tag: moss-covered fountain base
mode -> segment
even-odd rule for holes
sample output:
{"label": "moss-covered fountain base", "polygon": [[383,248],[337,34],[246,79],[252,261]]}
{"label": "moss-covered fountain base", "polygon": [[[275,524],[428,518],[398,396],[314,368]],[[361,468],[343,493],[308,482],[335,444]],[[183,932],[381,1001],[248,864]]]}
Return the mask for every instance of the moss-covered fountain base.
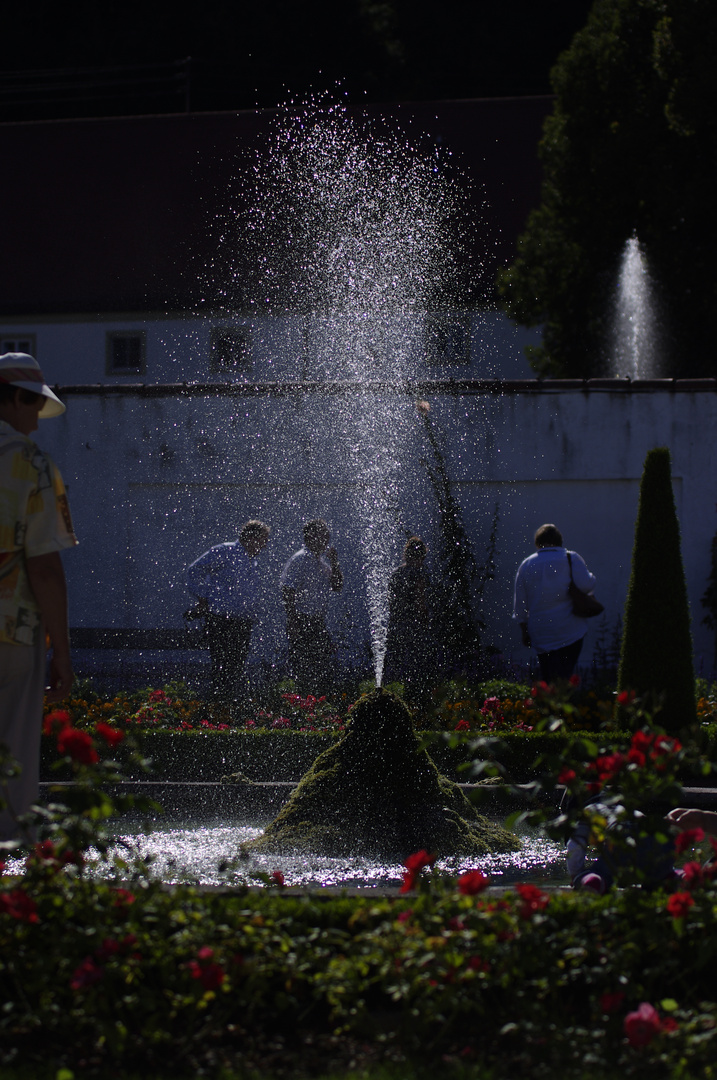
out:
{"label": "moss-covered fountain base", "polygon": [[403,701],[386,691],[378,690],[362,697],[353,707],[347,732],[337,744],[320,754],[281,811],[260,836],[243,847],[247,853],[294,854],[298,851],[332,857],[350,854],[401,858],[422,849],[441,855],[479,855],[517,850],[520,846],[516,837],[477,812],[458,785],[441,775],[426,750],[421,750],[408,708]]}

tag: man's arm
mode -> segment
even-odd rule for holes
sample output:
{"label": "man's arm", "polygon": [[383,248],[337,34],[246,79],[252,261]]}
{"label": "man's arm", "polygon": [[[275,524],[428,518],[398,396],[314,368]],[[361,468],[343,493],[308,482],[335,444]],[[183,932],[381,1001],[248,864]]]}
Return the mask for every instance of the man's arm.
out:
{"label": "man's arm", "polygon": [[343,575],[339,565],[337,551],[333,548],[328,548],[326,554],[329,560],[331,567],[331,576],[330,581],[331,589],[336,592],[341,591],[343,584]]}
{"label": "man's arm", "polygon": [[39,607],[44,625],[53,647],[53,656],[50,669],[50,686],[47,696],[49,701],[60,701],[69,694],[73,678],[69,638],[67,591],[63,566],[59,552],[52,552],[44,555],[27,558],[26,565],[29,582]]}

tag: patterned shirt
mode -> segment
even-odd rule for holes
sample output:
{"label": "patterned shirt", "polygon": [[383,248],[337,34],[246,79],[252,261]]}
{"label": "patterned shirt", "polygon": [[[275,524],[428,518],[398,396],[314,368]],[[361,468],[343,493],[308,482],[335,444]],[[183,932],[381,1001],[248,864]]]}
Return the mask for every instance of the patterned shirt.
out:
{"label": "patterned shirt", "polygon": [[0,644],[34,645],[43,631],[40,612],[29,582],[25,560],[75,546],[78,542],[74,534],[67,497],[61,476],[53,461],[28,437],[17,431],[5,421],[0,421]]}

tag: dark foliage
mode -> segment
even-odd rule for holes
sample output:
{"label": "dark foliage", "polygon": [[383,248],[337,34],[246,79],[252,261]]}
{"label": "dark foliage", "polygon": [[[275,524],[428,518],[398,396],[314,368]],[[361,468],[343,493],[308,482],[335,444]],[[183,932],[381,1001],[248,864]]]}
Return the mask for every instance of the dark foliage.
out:
{"label": "dark foliage", "polygon": [[712,320],[715,289],[713,254],[717,232],[717,214],[712,190],[717,150],[717,129],[712,108],[716,87],[717,7],[708,0],[596,0],[588,21],[551,73],[557,101],[546,123],[540,149],[545,175],[541,205],[531,214],[514,265],[502,273],[500,287],[508,313],[522,325],[544,325],[544,345],[530,356],[536,371],[549,375],[587,376],[606,373],[610,325],[620,257],[627,241],[636,234],[645,252],[664,307],[666,375],[708,376],[715,375]]}

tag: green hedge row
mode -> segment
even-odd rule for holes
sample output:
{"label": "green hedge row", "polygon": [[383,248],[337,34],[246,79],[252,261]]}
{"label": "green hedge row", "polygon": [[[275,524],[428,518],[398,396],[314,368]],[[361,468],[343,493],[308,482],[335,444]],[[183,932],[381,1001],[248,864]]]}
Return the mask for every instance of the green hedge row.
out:
{"label": "green hedge row", "polygon": [[[333,744],[339,736],[282,731],[276,732],[248,732],[235,730],[226,732],[145,732],[138,739],[141,751],[151,762],[149,777],[129,767],[126,773],[130,779],[149,778],[176,781],[218,782],[225,775],[240,773],[254,781],[293,781],[301,778],[319,754]],[[513,732],[501,736],[500,762],[512,783],[526,783],[534,778],[533,763],[537,756],[567,743],[575,733],[537,733]],[[471,782],[470,770],[461,769],[472,757],[465,745],[453,747],[438,739],[428,749],[442,773],[459,782]],[[43,735],[41,767],[41,779],[46,780],[62,778],[50,765],[56,760],[55,739]],[[705,731],[703,751],[708,759],[717,761],[717,726]],[[685,777],[685,783],[714,783],[695,777]],[[586,738],[602,743],[599,736],[589,733]],[[123,748],[119,746],[116,753],[121,762]],[[617,740],[621,736],[616,732],[610,737]]]}

